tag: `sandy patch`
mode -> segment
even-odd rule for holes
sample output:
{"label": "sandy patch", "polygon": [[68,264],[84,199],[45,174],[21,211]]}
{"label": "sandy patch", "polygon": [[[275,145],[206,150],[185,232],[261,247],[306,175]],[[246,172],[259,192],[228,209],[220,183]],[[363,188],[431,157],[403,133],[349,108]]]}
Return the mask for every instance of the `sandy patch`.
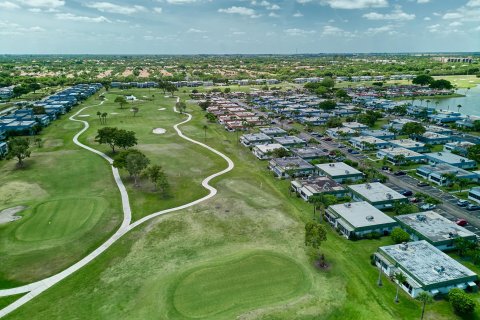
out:
{"label": "sandy patch", "polygon": [[4,224],[10,222],[12,222],[18,220],[22,218],[21,216],[17,216],[16,214],[22,211],[28,207],[25,206],[15,206],[17,207],[8,208],[1,211],[0,212],[0,224]]}
{"label": "sandy patch", "polygon": [[166,110],[166,108],[160,108],[157,110],[162,111]]}
{"label": "sandy patch", "polygon": [[115,112],[113,113],[109,113],[112,115],[116,115],[120,114]]}
{"label": "sandy patch", "polygon": [[90,115],[80,115],[77,117],[90,117]]}
{"label": "sandy patch", "polygon": [[157,129],[153,129],[152,133],[155,134],[163,134],[167,131],[165,129],[161,128],[155,128]]}

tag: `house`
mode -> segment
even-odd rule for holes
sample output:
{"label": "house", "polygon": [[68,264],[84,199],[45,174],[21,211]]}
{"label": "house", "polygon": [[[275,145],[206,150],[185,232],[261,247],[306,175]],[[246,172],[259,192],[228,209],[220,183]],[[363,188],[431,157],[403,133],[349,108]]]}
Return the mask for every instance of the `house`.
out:
{"label": "house", "polygon": [[450,152],[434,152],[425,154],[426,157],[429,163],[434,164],[445,163],[457,167],[464,169],[471,169],[476,167],[476,162],[467,158],[454,154]]}
{"label": "house", "polygon": [[397,140],[391,140],[390,142],[393,147],[397,147],[406,149],[420,153],[424,152],[428,152],[430,150],[424,145],[426,144],[410,139],[399,139]]}
{"label": "house", "polygon": [[422,166],[416,169],[416,174],[440,186],[448,185],[452,182],[451,179],[448,179],[448,175],[454,175],[458,179],[464,179],[470,181],[478,181],[480,178],[480,176],[474,172],[472,172],[444,163],[438,163],[440,164]]}
{"label": "house", "polygon": [[418,140],[423,142],[427,144],[433,145],[444,144],[449,142],[453,140],[450,136],[438,133],[427,131],[422,135],[418,137]]}
{"label": "house", "polygon": [[452,135],[453,132],[452,129],[439,126],[431,125],[427,125],[425,128],[427,132],[432,132],[445,135]]}
{"label": "house", "polygon": [[471,189],[468,194],[468,199],[472,200],[480,204],[480,187],[475,187]]}
{"label": "house", "polygon": [[476,242],[477,240],[476,235],[472,232],[458,225],[434,211],[425,211],[425,212],[401,215],[395,216],[394,219],[398,221],[401,228],[410,234],[411,240],[415,241],[424,240],[442,251],[453,250],[455,249],[455,239],[462,238],[469,241]]}
{"label": "house", "polygon": [[326,134],[331,137],[337,139],[347,139],[353,136],[358,134],[356,130],[349,128],[345,127],[342,127],[338,128],[330,128],[326,130]]}
{"label": "house", "polygon": [[241,136],[240,141],[243,145],[247,147],[251,147],[260,144],[267,144],[271,142],[272,142],[272,138],[269,136],[263,133],[256,133],[252,134],[245,134]]}
{"label": "house", "polygon": [[285,149],[282,145],[278,144],[266,144],[264,145],[255,145],[252,150],[252,152],[258,159],[263,160],[268,160],[273,158],[273,152],[278,149]]}
{"label": "house", "polygon": [[413,298],[417,297],[419,293],[424,291],[434,296],[440,293],[447,294],[452,288],[471,289],[477,290],[475,282],[478,279],[476,274],[431,244],[424,240],[406,243],[380,247],[374,255],[374,259],[377,266],[389,277],[399,272],[405,275],[407,280],[399,286]]}
{"label": "house", "polygon": [[289,148],[298,147],[303,147],[307,145],[307,142],[304,140],[295,136],[277,136],[273,137],[274,142],[278,143],[285,147]]}
{"label": "house", "polygon": [[276,177],[282,178],[299,177],[313,175],[315,171],[315,167],[302,158],[296,157],[287,157],[283,158],[275,158],[270,160],[269,165],[269,169],[273,172]]}
{"label": "house", "polygon": [[343,125],[344,127],[356,130],[356,131],[360,131],[363,130],[368,129],[368,126],[364,124],[356,122],[344,122]]}
{"label": "house", "polygon": [[351,192],[352,198],[357,201],[366,201],[375,207],[379,209],[385,209],[392,208],[396,202],[404,203],[408,203],[408,198],[379,182],[375,182],[373,183],[369,183],[353,185],[348,186]]}
{"label": "house", "polygon": [[363,201],[361,202],[354,202],[329,206],[325,212],[325,216],[328,222],[344,236],[348,239],[357,238],[361,238],[368,234],[375,232],[381,235],[388,235],[398,224],[397,222],[367,202]]}
{"label": "house", "polygon": [[311,177],[304,179],[293,180],[291,183],[291,187],[292,191],[296,192],[300,197],[306,201],[309,201],[310,197],[320,195],[333,195],[337,197],[343,197],[347,195],[348,191],[342,186],[338,183],[328,177],[323,176],[321,177]]}
{"label": "house", "polygon": [[356,148],[362,150],[371,150],[382,149],[387,147],[391,144],[390,143],[384,140],[370,136],[357,136],[359,137],[354,137],[349,140],[352,145]]}
{"label": "house", "polygon": [[383,159],[385,158],[393,164],[397,164],[404,163],[408,161],[418,163],[425,162],[426,158],[425,156],[419,153],[403,148],[399,147],[395,148],[391,147],[393,148],[388,148],[377,151],[377,158]]}
{"label": "house", "polygon": [[361,133],[361,135],[366,136],[371,136],[379,139],[386,140],[392,140],[396,138],[396,135],[393,133],[389,131],[385,130],[362,130]]}
{"label": "house", "polygon": [[364,176],[362,172],[342,162],[338,162],[336,163],[330,163],[318,164],[316,165],[318,173],[322,175],[326,176],[339,183],[342,183],[346,181],[357,181],[363,179]]}
{"label": "house", "polygon": [[476,144],[468,141],[453,141],[455,142],[450,142],[445,144],[444,147],[444,151],[455,152],[461,155],[466,156],[468,152],[468,148],[475,145]]}
{"label": "house", "polygon": [[316,159],[323,156],[327,156],[328,154],[324,152],[320,149],[316,147],[303,147],[301,148],[295,148],[291,149],[294,155],[295,155],[308,161]]}

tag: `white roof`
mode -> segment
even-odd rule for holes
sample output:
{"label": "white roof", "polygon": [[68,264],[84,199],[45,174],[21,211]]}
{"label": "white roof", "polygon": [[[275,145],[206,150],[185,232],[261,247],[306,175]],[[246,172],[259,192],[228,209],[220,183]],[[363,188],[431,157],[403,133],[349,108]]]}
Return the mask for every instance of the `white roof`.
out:
{"label": "white roof", "polygon": [[283,146],[279,144],[275,143],[274,144],[258,145],[254,147],[263,153],[267,153],[273,151],[277,149],[279,149],[283,148]]}
{"label": "white roof", "polygon": [[373,206],[369,203],[365,201],[355,202],[333,205],[328,208],[336,213],[344,220],[354,227],[356,228],[372,226],[391,223],[396,223],[396,221],[391,218],[378,209]]}
{"label": "white roof", "polygon": [[406,197],[394,190],[390,188],[379,182],[375,182],[373,183],[369,183],[353,185],[348,186],[350,189],[360,195],[368,201],[373,203],[383,201],[392,201],[396,200],[405,199]]}
{"label": "white roof", "polygon": [[410,139],[400,139],[398,140],[391,140],[390,143],[398,146],[401,147],[408,149],[409,148],[413,148],[424,147],[425,145],[426,144]]}
{"label": "white roof", "polygon": [[315,166],[328,175],[332,177],[348,175],[357,174],[363,174],[360,171],[342,162],[338,162],[334,163],[328,163],[318,164]]}

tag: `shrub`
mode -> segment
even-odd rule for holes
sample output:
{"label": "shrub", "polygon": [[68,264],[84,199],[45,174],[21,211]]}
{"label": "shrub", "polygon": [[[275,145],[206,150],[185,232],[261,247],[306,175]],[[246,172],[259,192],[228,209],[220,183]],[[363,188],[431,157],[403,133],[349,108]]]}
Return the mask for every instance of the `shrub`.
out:
{"label": "shrub", "polygon": [[451,305],[456,313],[464,315],[473,313],[475,309],[476,305],[475,301],[470,297],[462,290],[458,288],[455,288],[449,291],[448,298]]}
{"label": "shrub", "polygon": [[410,236],[407,232],[402,229],[397,227],[398,228],[394,228],[391,234],[392,239],[395,243],[399,244],[398,243],[408,242],[410,240]]}

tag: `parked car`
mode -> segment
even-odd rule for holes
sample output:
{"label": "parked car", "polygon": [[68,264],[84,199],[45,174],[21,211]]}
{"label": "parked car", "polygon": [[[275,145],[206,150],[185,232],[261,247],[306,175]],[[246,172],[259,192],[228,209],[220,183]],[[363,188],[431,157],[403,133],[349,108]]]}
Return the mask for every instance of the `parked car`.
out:
{"label": "parked car", "polygon": [[322,151],[325,152],[329,152],[329,150],[325,148],[323,148]]}
{"label": "parked car", "polygon": [[436,208],[436,204],[426,203],[422,205],[421,204],[420,209],[425,211],[432,210]]}
{"label": "parked car", "polygon": [[470,204],[470,202],[466,200],[458,200],[456,203],[457,205],[461,207],[465,207]]}
{"label": "parked car", "polygon": [[403,196],[409,197],[413,195],[413,192],[409,190],[404,190],[400,192]]}
{"label": "parked car", "polygon": [[348,153],[352,153],[353,149],[350,148],[348,149],[347,150]]}
{"label": "parked car", "polygon": [[456,222],[456,224],[460,226],[464,226],[468,224],[467,220],[463,219],[458,219]]}
{"label": "parked car", "polygon": [[337,147],[341,149],[341,148],[345,148],[346,146],[342,144],[338,144],[338,146]]}
{"label": "parked car", "polygon": [[467,210],[469,211],[473,211],[480,210],[480,206],[478,205],[472,204],[468,204],[466,207]]}
{"label": "parked car", "polygon": [[417,183],[417,186],[420,187],[424,187],[429,186],[429,184],[425,182],[421,181]]}
{"label": "parked car", "polygon": [[393,174],[396,176],[402,176],[406,175],[406,172],[404,171],[399,170],[401,171],[397,171]]}
{"label": "parked car", "polygon": [[354,150],[350,153],[353,154],[359,154],[360,152],[356,150]]}
{"label": "parked car", "polygon": [[417,203],[421,201],[417,198],[415,197],[414,197],[410,198],[409,197],[409,201],[412,203]]}
{"label": "parked car", "polygon": [[390,171],[390,167],[386,166],[382,166],[382,170],[385,171]]}
{"label": "parked car", "polygon": [[325,141],[332,141],[332,138],[330,137],[326,137],[322,139]]}

